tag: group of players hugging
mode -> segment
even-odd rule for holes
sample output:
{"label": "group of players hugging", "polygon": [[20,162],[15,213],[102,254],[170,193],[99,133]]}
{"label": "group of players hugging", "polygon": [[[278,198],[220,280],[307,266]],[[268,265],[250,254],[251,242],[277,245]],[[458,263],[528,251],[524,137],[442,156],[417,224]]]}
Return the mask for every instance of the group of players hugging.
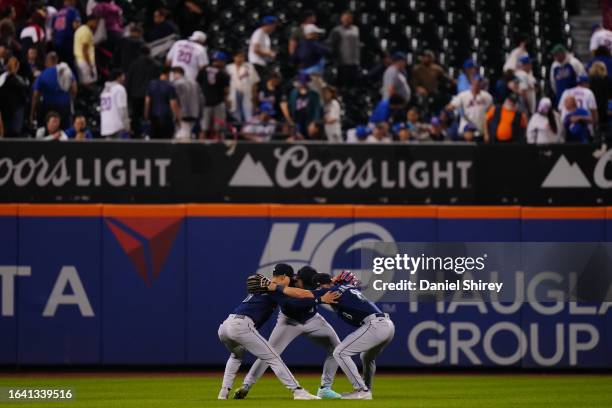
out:
{"label": "group of players hugging", "polygon": [[[295,400],[330,399],[372,399],[372,383],[376,367],[375,359],[393,338],[396,329],[391,319],[363,295],[360,288],[361,283],[352,272],[345,271],[333,278],[329,274],[319,273],[310,266],[304,266],[295,274],[293,268],[286,264],[276,264],[271,279],[259,274],[247,277],[248,295],[220,326],[218,332],[220,340],[231,353],[226,365],[219,399],[228,399],[236,376],[246,351],[258,358],[246,376],[242,385],[234,394],[233,399],[244,399],[269,365],[277,377],[293,394]],[[327,350],[327,354],[323,368],[320,387],[315,396],[302,388],[280,356],[286,347],[299,335],[304,335]],[[328,322],[316,311],[319,306],[332,309],[343,321],[357,328],[342,341]],[[342,394],[335,392],[332,387],[338,365],[343,370],[354,388],[353,392]],[[257,331],[270,317],[278,304],[280,310],[276,324],[268,341]],[[361,375],[352,357],[359,354],[362,362],[363,373]]]}

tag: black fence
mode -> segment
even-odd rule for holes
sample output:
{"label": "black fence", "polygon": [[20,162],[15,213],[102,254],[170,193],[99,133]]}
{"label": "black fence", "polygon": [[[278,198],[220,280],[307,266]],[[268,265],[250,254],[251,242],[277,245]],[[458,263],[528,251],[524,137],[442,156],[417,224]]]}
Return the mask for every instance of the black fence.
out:
{"label": "black fence", "polygon": [[93,202],[126,203],[241,202],[317,203],[473,204],[572,205],[607,205],[612,203],[612,152],[586,145],[556,145],[552,146],[444,144],[350,145],[272,143],[268,144],[236,143],[109,142],[105,141],[67,142],[1,141],[0,146],[0,202]]}

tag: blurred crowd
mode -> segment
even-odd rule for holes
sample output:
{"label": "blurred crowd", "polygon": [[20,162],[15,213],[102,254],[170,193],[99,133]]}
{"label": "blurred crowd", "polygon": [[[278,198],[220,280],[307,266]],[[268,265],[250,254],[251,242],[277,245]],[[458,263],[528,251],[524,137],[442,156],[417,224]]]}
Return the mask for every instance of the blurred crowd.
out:
{"label": "blurred crowd", "polygon": [[[471,141],[490,143],[587,143],[605,141],[611,127],[612,32],[595,24],[590,46],[591,58],[581,62],[561,43],[548,50],[553,57],[549,78],[539,78],[532,65],[529,37],[515,38],[516,47],[506,58],[501,79],[489,82],[477,60],[466,59],[455,78],[436,61],[435,53],[424,49],[412,66],[403,51],[381,52],[378,60],[364,68],[361,53],[360,29],[352,12],[346,10],[330,33],[318,27],[315,11],[305,11],[299,21],[285,22],[271,14],[258,19],[258,26],[239,49],[209,49],[204,18],[207,3],[200,0],[185,0],[179,8],[154,7],[144,20],[132,20],[125,15],[123,3],[112,0],[72,0],[46,1],[0,0],[0,136],[8,138],[35,138],[43,140],[123,139],[242,140],[261,142],[276,140],[303,140],[357,143]],[[365,84],[380,88],[380,97],[365,123],[345,128],[344,105],[352,103],[347,90]],[[278,24],[292,24],[287,49],[289,67],[279,70]]]}

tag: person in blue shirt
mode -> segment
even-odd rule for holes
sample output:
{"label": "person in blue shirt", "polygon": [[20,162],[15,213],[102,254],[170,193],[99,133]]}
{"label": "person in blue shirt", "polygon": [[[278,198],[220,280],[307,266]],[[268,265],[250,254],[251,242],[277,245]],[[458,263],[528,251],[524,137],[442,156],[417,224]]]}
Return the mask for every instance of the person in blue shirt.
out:
{"label": "person in blue shirt", "polygon": [[46,68],[34,82],[33,87],[32,105],[30,119],[33,123],[36,118],[41,123],[43,123],[48,112],[54,111],[60,114],[62,128],[66,128],[70,126],[71,106],[72,97],[76,96],[77,88],[76,80],[70,68],[64,63],[58,65],[59,59],[58,54],[54,52],[50,52],[46,58]]}
{"label": "person in blue shirt", "polygon": [[76,0],[64,0],[64,6],[53,18],[52,24],[53,32],[53,38],[56,49],[62,61],[67,63],[72,67],[74,67],[74,52],[73,48],[75,31],[81,25],[81,16],[76,6]]}
{"label": "person in blue shirt", "polygon": [[576,86],[578,81],[578,77],[586,75],[585,69],[582,63],[570,53],[568,51],[563,45],[557,44],[552,48],[551,53],[554,58],[550,71],[550,84],[556,96],[555,105],[558,104],[562,95],[565,90],[570,89]]}
{"label": "person in blue shirt", "polygon": [[77,114],[74,119],[73,126],[66,130],[65,132],[68,138],[72,140],[90,140],[94,138],[91,132],[87,127],[87,124],[85,116],[81,114]]}
{"label": "person in blue shirt", "polygon": [[475,62],[471,59],[467,59],[463,65],[463,71],[459,76],[457,80],[457,94],[470,89],[472,80],[477,74],[478,68]]}
{"label": "person in blue shirt", "polygon": [[383,122],[394,122],[398,119],[401,120],[405,115],[406,102],[400,95],[394,95],[389,98],[381,100],[374,109],[370,117],[369,122],[373,124],[377,124]]}
{"label": "person in blue shirt", "polygon": [[567,113],[563,120],[563,122],[566,134],[566,142],[571,143],[580,143],[584,144],[589,143],[591,137],[590,126],[592,123],[592,117],[589,111],[583,108],[578,107],[575,98],[571,96],[567,96],[565,99],[565,106]]}
{"label": "person in blue shirt", "polygon": [[[317,311],[316,306],[312,300],[292,299],[294,300],[280,305],[280,310],[276,324],[268,341],[277,353],[282,354],[286,347],[299,336],[303,335],[326,349],[327,355],[323,368],[323,373],[321,379],[321,386],[316,394],[323,399],[338,399],[342,396],[331,389],[338,366],[333,354],[340,341],[334,329]],[[253,365],[246,376],[242,385],[236,392],[234,399],[244,399],[251,388],[267,369],[267,365],[262,360],[257,360]],[[298,271],[295,280],[293,276],[293,271],[289,266],[286,273],[291,279],[291,286],[309,290],[317,288],[314,282],[317,271],[309,266],[304,266]],[[275,273],[280,265],[287,267],[283,264],[278,264]]]}
{"label": "person in blue shirt", "polygon": [[[313,291],[307,291],[296,288],[282,287],[282,293],[297,298],[314,298],[317,304],[325,303],[329,304],[341,319],[357,329],[343,340],[336,348],[333,353],[338,363],[349,379],[354,389],[353,393],[343,394],[342,399],[372,399],[371,387],[376,366],[375,359],[392,340],[395,332],[394,324],[386,313],[382,313],[378,307],[361,293],[360,283],[351,272],[345,271],[332,280],[329,275],[319,274],[314,280],[319,284],[319,288]],[[352,359],[353,355],[360,355],[363,365],[363,376],[359,375],[359,370]],[[280,287],[273,283],[267,289],[278,291]]]}
{"label": "person in blue shirt", "polygon": [[218,332],[219,339],[231,353],[225,368],[222,387],[217,399],[227,399],[244,356],[247,351],[271,367],[279,380],[289,389],[293,392],[294,399],[299,400],[321,399],[303,389],[285,364],[278,353],[262,335],[257,331],[270,317],[277,306],[286,307],[290,304],[300,304],[314,309],[315,304],[313,299],[299,300],[293,299],[282,293],[283,288],[291,283],[290,277],[293,273],[293,269],[287,264],[279,264],[274,267],[272,282],[281,289],[260,294],[250,294],[235,308],[233,313],[220,325]]}

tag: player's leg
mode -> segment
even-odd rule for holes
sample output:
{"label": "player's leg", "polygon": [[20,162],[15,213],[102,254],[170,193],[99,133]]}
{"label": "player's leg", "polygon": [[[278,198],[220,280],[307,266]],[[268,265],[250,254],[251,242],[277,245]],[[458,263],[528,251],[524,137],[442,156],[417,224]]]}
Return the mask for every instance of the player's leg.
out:
{"label": "player's leg", "polygon": [[235,334],[234,337],[238,342],[246,348],[246,350],[269,365],[277,377],[286,387],[292,391],[294,395],[294,399],[320,399],[310,394],[301,387],[291,372],[282,360],[280,356],[272,347],[265,338],[260,335],[251,321],[243,321],[245,322],[235,326],[232,329]]}
{"label": "player's leg", "polygon": [[339,365],[333,355],[335,348],[340,344],[340,340],[332,326],[321,315],[317,315],[309,320],[304,326],[305,335],[314,342],[325,348],[327,352],[327,355],[323,367],[323,371],[321,379],[321,386],[318,392],[318,396],[325,398],[339,398],[341,394],[338,394],[331,389]]}
{"label": "player's leg", "polygon": [[369,324],[367,324],[362,326],[346,337],[334,350],[333,355],[339,366],[345,374],[352,385],[355,391],[368,390],[360,374],[357,366],[352,359],[353,356],[369,349],[369,347],[365,347],[363,343],[368,341],[370,336],[368,333]]}
{"label": "player's leg", "polygon": [[[286,324],[286,320],[281,317],[280,316],[274,328],[268,341],[270,345],[279,355],[282,354],[285,349],[301,332],[299,326],[291,325]],[[234,396],[235,399],[244,399],[248,393],[250,389],[265,372],[269,365],[260,359],[257,359],[247,374],[241,387],[236,392]]]}
{"label": "player's leg", "polygon": [[226,363],[221,390],[219,391],[218,399],[227,399],[229,392],[232,387],[246,350],[237,342],[230,337],[225,322],[219,327],[218,333],[219,338],[224,345],[230,352],[230,356]]}
{"label": "player's leg", "polygon": [[363,372],[363,378],[366,385],[371,391],[372,387],[373,379],[376,369],[376,364],[375,360],[377,357],[392,340],[395,333],[395,328],[392,321],[388,320],[388,322],[377,324],[376,327],[380,336],[383,340],[380,344],[372,348],[361,353],[360,356],[362,362]]}

